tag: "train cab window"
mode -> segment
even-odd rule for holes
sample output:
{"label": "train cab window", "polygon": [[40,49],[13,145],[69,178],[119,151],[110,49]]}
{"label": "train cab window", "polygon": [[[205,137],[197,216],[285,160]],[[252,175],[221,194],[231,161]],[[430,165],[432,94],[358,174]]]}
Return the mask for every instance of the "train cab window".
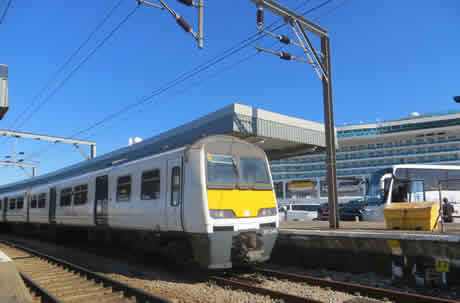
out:
{"label": "train cab window", "polygon": [[29,207],[33,208],[37,208],[37,196],[35,195],[34,194],[31,198],[31,206]]}
{"label": "train cab window", "polygon": [[46,206],[46,193],[43,193],[38,195],[38,208],[45,208]]}
{"label": "train cab window", "polygon": [[71,205],[72,195],[72,189],[70,186],[69,188],[65,188],[61,190],[60,197],[60,206],[66,207],[64,206],[69,206]]}
{"label": "train cab window", "polygon": [[17,209],[22,209],[24,204],[24,197],[18,197],[16,202],[17,204]]}
{"label": "train cab window", "polygon": [[14,210],[16,207],[16,199],[13,198],[9,200],[9,208],[10,210]]}
{"label": "train cab window", "polygon": [[124,201],[128,201],[130,200],[131,190],[131,176],[123,176],[118,178],[117,183],[117,201],[123,202]]}
{"label": "train cab window", "polygon": [[86,184],[82,185],[76,186],[74,188],[74,205],[80,205],[85,204],[88,200],[88,185]]}
{"label": "train cab window", "polygon": [[171,205],[173,206],[177,206],[180,204],[181,196],[181,191],[180,193],[181,188],[180,171],[180,167],[177,166],[172,168],[172,172],[171,177],[172,178],[171,183]]}
{"label": "train cab window", "polygon": [[144,200],[148,200],[159,199],[160,197],[160,170],[158,169],[154,169],[156,170],[146,171],[142,173],[141,194],[141,199]]}

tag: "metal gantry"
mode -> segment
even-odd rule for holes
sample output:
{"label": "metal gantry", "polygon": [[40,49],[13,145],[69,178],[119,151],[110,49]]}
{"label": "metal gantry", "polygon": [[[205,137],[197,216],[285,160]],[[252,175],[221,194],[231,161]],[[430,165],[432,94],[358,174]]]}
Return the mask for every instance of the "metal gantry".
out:
{"label": "metal gantry", "polygon": [[[322,82],[326,141],[326,158],[328,189],[329,219],[330,228],[339,228],[339,222],[336,167],[336,154],[335,131],[333,109],[331,64],[330,41],[327,30],[309,20],[293,11],[272,0],[249,0],[256,4],[257,10],[257,26],[260,32],[264,32],[280,40],[281,43],[297,46],[302,48],[307,56],[308,60],[297,58],[286,52],[276,52],[257,47],[258,50],[277,55],[284,60],[294,60],[304,62],[311,65]],[[264,9],[268,10],[284,19],[290,26],[298,40],[298,44],[286,36],[274,34],[262,29],[264,18]],[[318,54],[307,34],[307,31],[320,37],[321,41],[321,52]]]}
{"label": "metal gantry", "polygon": [[[17,138],[32,139],[54,142],[55,143],[65,143],[74,145],[83,156],[88,160],[96,157],[96,142],[92,141],[76,139],[53,136],[39,134],[35,134],[15,131],[9,130],[0,130],[0,136],[8,136]],[[6,156],[14,160],[0,161],[0,166],[14,166],[19,167],[24,170],[24,172],[30,176],[36,176],[37,165],[23,162],[25,159],[17,160],[16,144],[15,147],[13,156]],[[81,149],[80,145],[90,145],[90,156],[87,155],[84,150]],[[25,170],[25,168],[32,168],[32,174]]]}

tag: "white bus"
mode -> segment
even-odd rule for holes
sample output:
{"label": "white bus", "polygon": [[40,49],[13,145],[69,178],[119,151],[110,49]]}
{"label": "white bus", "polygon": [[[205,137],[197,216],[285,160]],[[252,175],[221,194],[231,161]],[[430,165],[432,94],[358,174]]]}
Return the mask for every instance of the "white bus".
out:
{"label": "white bus", "polygon": [[[367,205],[363,211],[363,221],[384,221],[383,210],[386,206],[392,203],[403,202],[438,202],[446,197],[454,208],[453,217],[460,216],[460,166],[434,165],[403,164],[401,165],[396,165],[377,171],[371,175],[365,198]],[[459,221],[458,217],[455,221]]]}

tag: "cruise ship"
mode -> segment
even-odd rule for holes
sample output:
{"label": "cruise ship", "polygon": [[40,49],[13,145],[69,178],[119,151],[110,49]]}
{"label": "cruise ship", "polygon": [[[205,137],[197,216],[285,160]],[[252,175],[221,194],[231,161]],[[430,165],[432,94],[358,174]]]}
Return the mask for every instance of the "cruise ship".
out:
{"label": "cruise ship", "polygon": [[[419,164],[460,164],[460,112],[453,113],[431,114],[422,115],[414,113],[404,119],[381,122],[361,124],[337,127],[337,134],[338,148],[336,153],[337,165],[337,176],[339,203],[361,198],[365,193],[370,174],[377,170],[396,164],[414,163]],[[271,169],[277,197],[282,204],[289,201],[314,202],[327,202],[327,189],[325,157],[325,153],[321,152],[283,160],[271,161]]]}

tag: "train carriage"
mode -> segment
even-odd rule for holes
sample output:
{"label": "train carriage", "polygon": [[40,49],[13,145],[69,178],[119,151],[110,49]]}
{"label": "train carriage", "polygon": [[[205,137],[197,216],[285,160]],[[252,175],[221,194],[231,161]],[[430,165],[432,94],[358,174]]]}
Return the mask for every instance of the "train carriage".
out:
{"label": "train carriage", "polygon": [[24,189],[19,191],[11,192],[6,198],[6,203],[4,203],[5,211],[6,212],[4,218],[5,222],[20,223],[27,222],[27,193]]}
{"label": "train carriage", "polygon": [[[51,224],[56,227],[84,227],[88,232],[104,230],[108,232],[127,231],[133,236],[138,232],[154,233],[162,239],[159,244],[174,248],[174,251],[188,252],[202,267],[215,269],[232,267],[237,264],[265,261],[269,258],[277,236],[279,226],[276,201],[268,161],[264,151],[255,145],[230,136],[217,135],[199,139],[190,145],[133,159],[125,158],[110,159],[110,164],[59,179],[43,179],[43,184],[23,182],[14,186],[15,192],[0,188],[1,197],[17,199],[21,195],[29,201],[20,210],[6,209],[6,220],[27,221],[27,211],[29,211],[29,223]],[[23,216],[12,217],[17,213]],[[143,243],[146,247],[152,243]]]}
{"label": "train carriage", "polygon": [[49,205],[49,185],[41,185],[43,186],[38,186],[30,188],[28,196],[28,211],[29,215],[28,218],[28,222],[31,223],[48,224],[50,218],[49,216],[50,212]]}

